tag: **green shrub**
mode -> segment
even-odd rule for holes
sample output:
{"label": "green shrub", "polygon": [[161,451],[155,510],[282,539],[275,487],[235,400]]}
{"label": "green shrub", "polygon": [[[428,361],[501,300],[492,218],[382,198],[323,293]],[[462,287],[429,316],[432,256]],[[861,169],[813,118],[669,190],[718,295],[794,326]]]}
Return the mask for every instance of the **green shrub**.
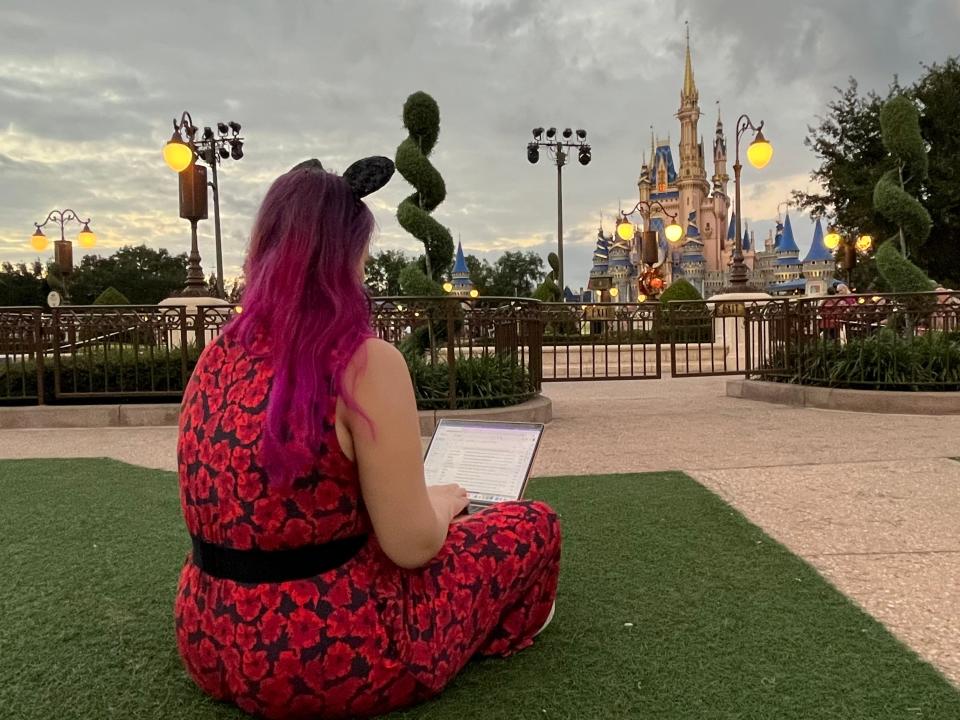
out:
{"label": "green shrub", "polygon": [[832,340],[823,340],[792,346],[789,351],[780,348],[767,368],[774,370],[767,379],[796,384],[874,390],[938,391],[960,391],[960,334],[931,331],[923,335],[903,337],[888,327],[865,338],[855,338],[843,345]]}
{"label": "green shrub", "polygon": [[[520,403],[530,399],[536,395],[536,390],[527,370],[519,365],[512,357],[506,356],[485,355],[485,356],[458,358],[455,364],[457,409],[473,409],[501,407]],[[444,362],[432,364],[419,357],[407,356],[408,364],[417,400],[418,410],[436,410],[449,408],[449,382],[448,365]]]}
{"label": "green shrub", "polygon": [[679,301],[689,301],[704,300],[699,291],[685,278],[679,278],[673,282],[661,295],[660,300],[665,306],[670,302]]}
{"label": "green shrub", "polygon": [[[60,381],[61,393],[111,393],[158,392],[178,397],[184,389],[180,348],[171,348],[169,354],[164,349],[140,347],[136,353],[133,346],[124,346],[122,351],[114,345],[106,352],[101,348],[82,349],[75,355],[60,355]],[[0,364],[0,398],[8,400],[37,395],[37,373],[35,361],[31,360],[22,364],[12,365],[7,368]],[[44,390],[46,403],[55,403],[53,358],[44,361]],[[200,354],[198,347],[190,346],[187,350],[187,379],[195,366]],[[132,396],[115,398],[120,401],[137,402],[143,399]]]}
{"label": "green shrub", "polygon": [[672,283],[660,297],[663,308],[661,331],[661,342],[686,343],[709,343],[713,341],[713,321],[711,312],[698,290],[686,278],[680,278]]}

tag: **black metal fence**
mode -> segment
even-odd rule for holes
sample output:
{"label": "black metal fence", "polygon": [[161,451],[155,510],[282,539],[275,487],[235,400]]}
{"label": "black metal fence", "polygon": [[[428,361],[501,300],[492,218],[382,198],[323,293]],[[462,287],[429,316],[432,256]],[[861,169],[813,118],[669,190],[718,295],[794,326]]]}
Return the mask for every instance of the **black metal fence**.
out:
{"label": "black metal fence", "polygon": [[[844,387],[960,390],[960,293],[951,292],[904,295],[841,296],[717,302],[557,304],[514,298],[377,298],[372,301],[372,320],[376,335],[398,346],[407,357],[421,409],[488,407],[519,402],[535,395],[545,382],[657,379],[668,371],[675,378],[715,375],[736,375],[788,382]],[[178,400],[203,347],[215,337],[239,309],[231,306],[171,307],[144,306],[68,307],[51,310],[36,308],[0,308],[0,403],[19,404],[72,402]]]}

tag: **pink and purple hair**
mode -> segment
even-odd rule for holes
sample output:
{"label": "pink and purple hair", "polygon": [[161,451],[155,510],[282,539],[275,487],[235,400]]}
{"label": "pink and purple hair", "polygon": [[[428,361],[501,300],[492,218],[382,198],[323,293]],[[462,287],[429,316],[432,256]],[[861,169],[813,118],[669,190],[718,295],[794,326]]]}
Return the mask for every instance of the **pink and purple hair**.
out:
{"label": "pink and purple hair", "polygon": [[297,167],[278,178],[268,190],[256,218],[244,270],[246,285],[243,296],[243,312],[226,327],[225,334],[249,350],[261,336],[267,341],[274,374],[263,431],[259,461],[275,486],[288,484],[308,468],[322,439],[332,400],[340,396],[349,407],[355,407],[344,381],[344,370],[365,340],[372,336],[368,298],[358,271],[374,227],[373,214],[357,197],[343,178],[320,169]]}

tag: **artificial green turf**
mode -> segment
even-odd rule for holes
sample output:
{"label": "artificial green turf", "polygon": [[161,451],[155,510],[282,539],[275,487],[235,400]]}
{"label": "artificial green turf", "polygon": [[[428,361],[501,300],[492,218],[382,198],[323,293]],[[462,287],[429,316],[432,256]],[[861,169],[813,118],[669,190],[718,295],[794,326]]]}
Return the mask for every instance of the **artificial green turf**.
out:
{"label": "artificial green turf", "polygon": [[[565,537],[563,569],[555,622],[534,647],[509,660],[475,662],[439,700],[391,718],[445,719],[592,718],[717,718],[878,720],[912,718],[954,720],[960,716],[960,693],[796,558],[691,479],[677,472],[645,475],[540,479],[532,482],[530,495],[551,502],[561,514]],[[0,717],[21,719],[241,718],[242,713],[204,699],[182,672],[174,645],[171,608],[178,572],[187,548],[174,475],[102,460],[0,462],[0,572]]]}

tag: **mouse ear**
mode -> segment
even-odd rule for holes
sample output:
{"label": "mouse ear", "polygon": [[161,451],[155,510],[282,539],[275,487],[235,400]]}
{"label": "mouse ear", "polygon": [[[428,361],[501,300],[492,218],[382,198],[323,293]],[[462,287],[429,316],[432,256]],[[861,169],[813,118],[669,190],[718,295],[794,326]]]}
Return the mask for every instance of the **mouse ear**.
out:
{"label": "mouse ear", "polygon": [[382,156],[373,156],[359,160],[348,167],[342,176],[351,188],[358,199],[362,198],[384,187],[392,176],[395,168],[392,160]]}

